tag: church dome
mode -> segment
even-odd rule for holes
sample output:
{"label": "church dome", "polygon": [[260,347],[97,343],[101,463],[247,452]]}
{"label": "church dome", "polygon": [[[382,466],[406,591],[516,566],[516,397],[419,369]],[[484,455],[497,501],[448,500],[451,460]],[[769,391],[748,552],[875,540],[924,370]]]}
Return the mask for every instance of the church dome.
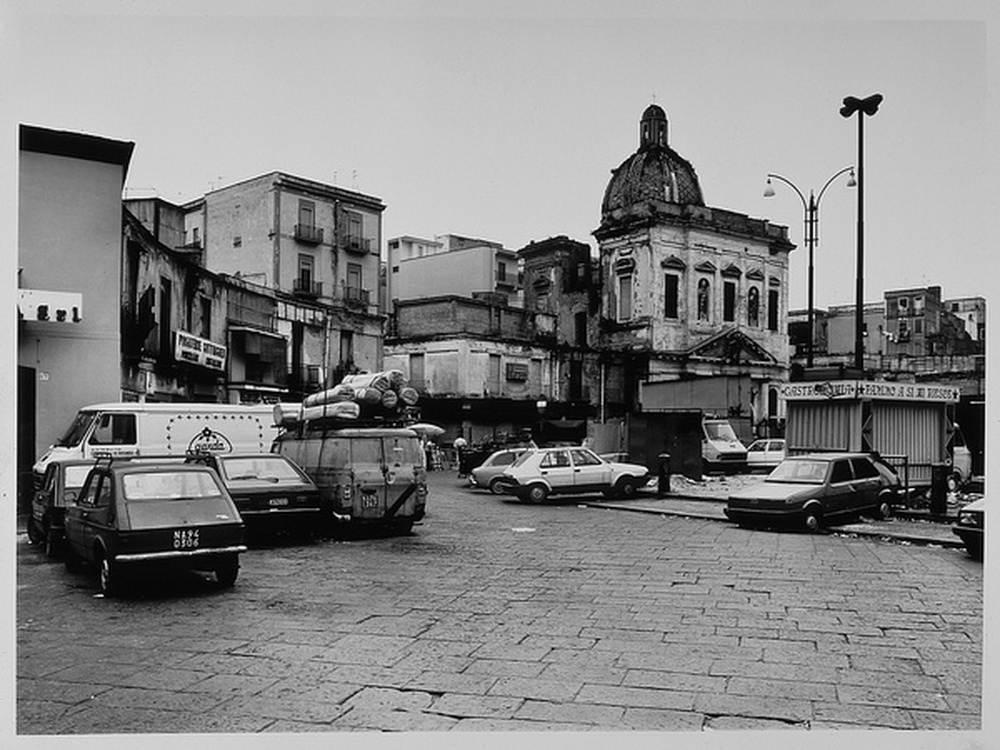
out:
{"label": "church dome", "polygon": [[644,210],[652,200],[676,204],[705,206],[698,178],[692,165],[667,144],[667,118],[663,109],[654,103],[645,110],[640,121],[639,149],[614,170],[607,188],[602,205],[602,222],[609,218],[623,218],[641,206]]}

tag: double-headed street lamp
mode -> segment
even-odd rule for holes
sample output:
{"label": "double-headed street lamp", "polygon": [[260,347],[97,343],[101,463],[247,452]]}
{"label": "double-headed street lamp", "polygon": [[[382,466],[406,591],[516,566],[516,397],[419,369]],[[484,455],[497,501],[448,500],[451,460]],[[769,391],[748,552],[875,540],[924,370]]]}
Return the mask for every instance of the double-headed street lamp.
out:
{"label": "double-headed street lamp", "polygon": [[778,174],[770,172],[767,176],[767,184],[763,195],[768,198],[775,196],[771,180],[776,179],[790,186],[801,200],[804,211],[804,234],[808,252],[808,322],[807,367],[813,366],[814,335],[814,248],[818,241],[818,213],[820,200],[829,185],[838,177],[847,172],[851,173],[847,186],[853,188],[856,184],[852,166],[847,166],[831,176],[816,195],[810,190],[808,202],[800,189],[793,182]]}
{"label": "double-headed street lamp", "polygon": [[858,202],[857,215],[857,260],[856,293],[855,350],[855,368],[863,372],[864,365],[863,328],[863,303],[864,289],[863,276],[864,244],[863,191],[863,124],[865,115],[874,116],[883,100],[882,94],[874,94],[862,99],[850,96],[844,98],[840,114],[847,119],[857,112],[858,120],[858,148],[857,171]]}

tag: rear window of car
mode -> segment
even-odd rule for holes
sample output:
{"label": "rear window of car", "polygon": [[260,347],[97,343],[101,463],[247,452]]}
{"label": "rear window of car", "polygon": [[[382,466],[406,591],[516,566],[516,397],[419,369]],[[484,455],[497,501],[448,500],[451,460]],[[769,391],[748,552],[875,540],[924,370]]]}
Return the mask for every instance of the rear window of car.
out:
{"label": "rear window of car", "polygon": [[129,473],[122,476],[122,489],[125,499],[132,501],[196,499],[200,498],[219,497],[222,493],[217,480],[211,470],[192,472],[157,471]]}
{"label": "rear window of car", "polygon": [[495,456],[491,463],[493,465],[508,465],[513,463],[517,456],[517,454],[510,452],[505,452]]}
{"label": "rear window of car", "polygon": [[518,467],[524,464],[528,459],[535,451],[528,450],[523,453],[513,462],[512,467]]}
{"label": "rear window of car", "polygon": [[879,476],[879,472],[871,462],[866,458],[855,458],[851,460],[855,477],[859,479],[866,478],[873,478]]}
{"label": "rear window of car", "polygon": [[92,466],[88,465],[79,465],[77,466],[69,466],[65,467],[64,484],[67,489],[75,488],[77,489],[82,487]]}
{"label": "rear window of car", "polygon": [[287,461],[278,456],[262,456],[260,457],[247,457],[225,458],[218,461],[225,478],[231,481],[258,481],[279,483],[300,482],[304,479],[301,474]]}

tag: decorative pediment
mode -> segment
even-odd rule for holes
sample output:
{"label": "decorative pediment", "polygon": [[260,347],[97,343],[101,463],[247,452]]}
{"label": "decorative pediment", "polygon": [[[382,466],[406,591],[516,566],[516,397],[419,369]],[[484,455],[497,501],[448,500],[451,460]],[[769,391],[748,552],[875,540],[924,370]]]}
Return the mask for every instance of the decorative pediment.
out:
{"label": "decorative pediment", "polygon": [[700,272],[714,274],[717,269],[715,265],[708,261],[703,261],[694,266],[695,270]]}
{"label": "decorative pediment", "polygon": [[773,287],[780,287],[781,283],[779,279],[772,275],[769,279],[769,285]]}
{"label": "decorative pediment", "polygon": [[615,261],[614,268],[616,274],[627,274],[632,272],[635,267],[635,258],[621,258]]}
{"label": "decorative pediment", "polygon": [[763,281],[765,277],[764,273],[758,267],[747,272],[746,276],[748,280],[757,281]]}
{"label": "decorative pediment", "polygon": [[670,255],[660,263],[661,267],[667,269],[672,269],[681,271],[686,270],[686,264],[680,259],[674,255]]}
{"label": "decorative pediment", "polygon": [[738,278],[742,276],[742,271],[739,267],[734,264],[730,264],[721,270],[721,274],[723,277]]}
{"label": "decorative pediment", "polygon": [[733,328],[729,328],[714,335],[691,348],[687,353],[689,357],[695,358],[719,360],[727,364],[777,364],[777,359],[759,344],[740,330]]}

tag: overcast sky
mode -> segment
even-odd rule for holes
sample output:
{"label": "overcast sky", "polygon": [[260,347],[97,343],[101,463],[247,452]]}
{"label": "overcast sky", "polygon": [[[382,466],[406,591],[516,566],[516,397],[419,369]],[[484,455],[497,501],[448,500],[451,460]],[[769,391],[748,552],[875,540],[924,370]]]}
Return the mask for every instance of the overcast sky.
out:
{"label": "overcast sky", "polygon": [[[314,3],[268,4],[252,1],[206,12],[197,3],[92,2],[25,5],[16,19],[16,119],[20,122],[132,141],[137,144],[127,177],[128,194],[184,202],[223,185],[276,170],[373,194],[385,201],[384,236],[455,233],[495,240],[515,250],[531,240],[562,234],[592,244],[610,171],[637,149],[639,115],[654,100],[668,112],[670,145],[694,165],[707,204],[788,225],[793,242],[791,307],[806,305],[807,254],[803,240],[803,206],[791,188],[777,183],[775,198],[762,197],[767,172],[785,175],[807,195],[857,159],[857,121],[838,114],[844,95],[884,94],[882,109],[865,123],[865,299],[880,300],[885,289],[939,284],[945,297],[987,294],[984,277],[972,270],[991,240],[983,221],[994,209],[987,193],[986,26],[981,3],[922,3],[811,3],[687,3]],[[816,262],[816,303],[821,306],[854,302],[857,195],[842,177],[823,194]]]}

